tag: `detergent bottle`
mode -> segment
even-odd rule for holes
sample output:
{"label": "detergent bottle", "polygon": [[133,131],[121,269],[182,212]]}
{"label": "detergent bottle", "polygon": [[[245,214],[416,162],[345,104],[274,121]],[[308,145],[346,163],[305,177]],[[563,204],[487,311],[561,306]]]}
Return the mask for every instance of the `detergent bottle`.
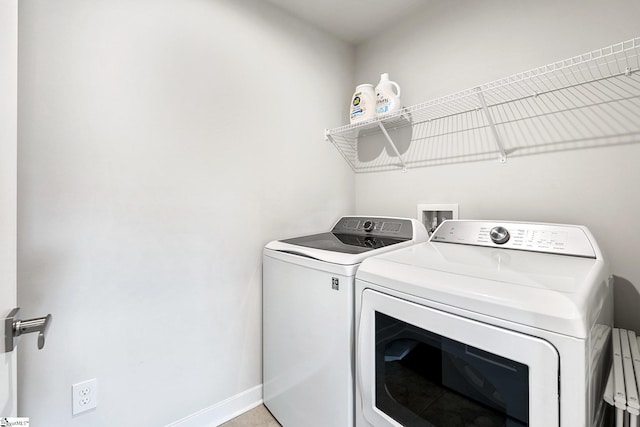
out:
{"label": "detergent bottle", "polygon": [[389,73],[383,73],[378,84],[375,89],[376,97],[376,113],[378,117],[384,116],[395,112],[401,109],[400,92],[400,86],[395,82],[389,80]]}
{"label": "detergent bottle", "polygon": [[355,123],[375,118],[376,116],[376,100],[373,84],[361,84],[356,87],[355,93],[352,98],[350,109],[350,123]]}

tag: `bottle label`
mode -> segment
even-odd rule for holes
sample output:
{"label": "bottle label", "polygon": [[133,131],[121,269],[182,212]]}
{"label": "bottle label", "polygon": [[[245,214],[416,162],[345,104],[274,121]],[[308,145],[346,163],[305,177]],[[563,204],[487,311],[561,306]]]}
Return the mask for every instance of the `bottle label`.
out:
{"label": "bottle label", "polygon": [[386,97],[381,94],[377,94],[376,107],[376,112],[379,114],[385,113],[389,112],[389,111],[393,104],[393,100],[388,97]]}
{"label": "bottle label", "polygon": [[350,117],[352,121],[359,119],[366,115],[367,111],[366,103],[362,100],[361,96],[362,92],[357,92],[354,96],[352,103]]}

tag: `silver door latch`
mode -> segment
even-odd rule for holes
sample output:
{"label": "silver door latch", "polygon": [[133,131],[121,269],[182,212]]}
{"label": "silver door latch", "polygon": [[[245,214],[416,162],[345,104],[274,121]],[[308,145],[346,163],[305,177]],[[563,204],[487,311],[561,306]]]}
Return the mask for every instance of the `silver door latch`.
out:
{"label": "silver door latch", "polygon": [[5,352],[11,352],[15,348],[14,339],[24,334],[38,332],[38,349],[42,349],[45,344],[45,337],[53,315],[49,314],[43,317],[25,320],[16,319],[20,308],[14,308],[4,320],[5,326]]}

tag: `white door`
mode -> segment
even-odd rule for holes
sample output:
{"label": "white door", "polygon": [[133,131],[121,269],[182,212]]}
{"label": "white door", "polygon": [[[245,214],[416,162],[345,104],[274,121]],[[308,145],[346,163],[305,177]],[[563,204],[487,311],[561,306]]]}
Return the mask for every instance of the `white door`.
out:
{"label": "white door", "polygon": [[[17,159],[16,153],[17,141],[17,0],[0,0],[0,7],[0,321],[16,306],[16,193]],[[0,324],[0,417],[15,417],[17,413],[16,372],[16,351],[5,353],[4,332],[4,320]]]}

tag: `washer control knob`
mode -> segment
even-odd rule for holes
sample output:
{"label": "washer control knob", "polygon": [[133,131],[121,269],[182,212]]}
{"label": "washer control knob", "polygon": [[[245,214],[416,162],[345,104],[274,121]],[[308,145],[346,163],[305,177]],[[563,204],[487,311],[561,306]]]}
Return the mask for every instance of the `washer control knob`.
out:
{"label": "washer control knob", "polygon": [[496,244],[503,244],[507,242],[510,238],[510,235],[507,229],[501,226],[493,227],[490,231],[490,237],[492,241]]}
{"label": "washer control knob", "polygon": [[375,227],[375,223],[371,220],[366,220],[363,224],[363,229],[368,232],[373,231]]}

